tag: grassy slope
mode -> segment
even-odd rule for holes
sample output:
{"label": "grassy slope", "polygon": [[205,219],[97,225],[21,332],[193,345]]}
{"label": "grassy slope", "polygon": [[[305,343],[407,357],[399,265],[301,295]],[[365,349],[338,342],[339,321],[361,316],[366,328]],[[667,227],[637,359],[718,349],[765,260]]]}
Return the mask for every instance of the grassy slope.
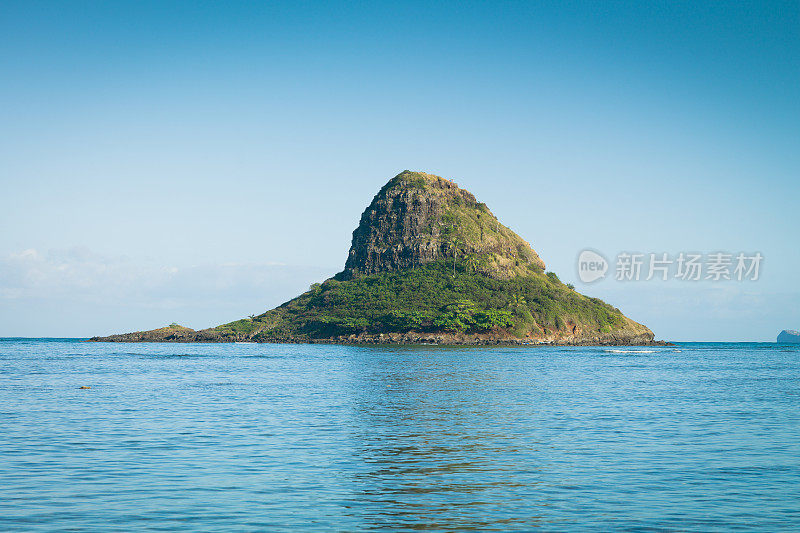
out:
{"label": "grassy slope", "polygon": [[255,340],[262,340],[326,338],[363,332],[374,333],[397,331],[429,331],[468,332],[507,331],[520,338],[528,334],[536,336],[549,332],[571,330],[576,325],[583,331],[607,333],[623,327],[626,321],[619,310],[599,300],[581,295],[560,282],[556,276],[532,269],[525,275],[503,280],[489,277],[466,267],[464,261],[457,262],[454,276],[452,261],[438,261],[414,269],[364,276],[346,281],[330,279],[292,300],[251,320],[244,319],[217,327],[215,331],[225,336],[251,337]]}

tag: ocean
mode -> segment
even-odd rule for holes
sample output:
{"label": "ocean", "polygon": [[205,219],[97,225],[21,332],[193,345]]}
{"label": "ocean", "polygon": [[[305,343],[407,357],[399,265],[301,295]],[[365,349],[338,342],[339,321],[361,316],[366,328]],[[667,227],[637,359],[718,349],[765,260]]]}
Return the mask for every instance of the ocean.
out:
{"label": "ocean", "polygon": [[127,344],[89,343],[76,339],[0,339],[0,531],[366,531],[370,530],[495,531],[659,531],[800,530],[800,347],[761,343],[683,343],[673,347],[488,347],[223,344]]}

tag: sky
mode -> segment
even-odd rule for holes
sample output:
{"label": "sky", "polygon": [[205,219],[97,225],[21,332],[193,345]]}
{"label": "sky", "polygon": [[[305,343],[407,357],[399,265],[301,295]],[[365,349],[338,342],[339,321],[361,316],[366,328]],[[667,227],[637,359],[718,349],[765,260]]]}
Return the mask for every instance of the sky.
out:
{"label": "sky", "polygon": [[[800,329],[799,233],[800,223],[800,4],[796,2],[207,2],[4,2],[0,8],[0,336],[87,336],[155,328],[174,322],[200,329],[263,312],[341,270],[360,214],[383,183],[406,168],[448,177],[470,191],[534,247],[550,269],[585,294],[601,297],[669,341],[773,341],[781,329]],[[614,259],[623,253],[760,252],[764,258],[757,281],[615,280]],[[613,266],[606,278],[590,284],[579,280],[576,257],[586,248],[601,252]]]}

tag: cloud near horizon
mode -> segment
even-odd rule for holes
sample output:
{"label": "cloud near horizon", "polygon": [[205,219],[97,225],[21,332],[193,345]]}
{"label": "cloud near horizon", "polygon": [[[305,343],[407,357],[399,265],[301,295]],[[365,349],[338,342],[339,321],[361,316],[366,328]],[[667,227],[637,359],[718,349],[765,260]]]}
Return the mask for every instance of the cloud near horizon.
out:
{"label": "cloud near horizon", "polygon": [[[313,282],[320,281],[335,273],[335,269],[274,263],[229,263],[176,266],[122,256],[116,257],[103,256],[83,246],[64,249],[52,249],[44,252],[31,248],[0,257],[0,292],[2,328],[0,336],[85,336],[103,333],[109,328],[115,332],[154,327],[175,321],[196,328],[207,327],[264,311],[302,292]],[[98,310],[106,310],[98,323]],[[209,318],[218,322],[208,323]]]}
{"label": "cloud near horizon", "polygon": [[610,284],[599,287],[577,287],[579,292],[598,297],[619,308],[629,317],[650,327],[659,339],[681,341],[774,342],[781,329],[795,329],[799,327],[796,302],[800,300],[800,294],[789,291],[764,290],[754,284],[726,283],[700,283],[688,285],[674,281],[662,283],[643,282],[634,287],[623,284]]}
{"label": "cloud near horizon", "polygon": [[[178,266],[123,256],[105,256],[83,246],[43,251],[31,248],[0,257],[0,336],[54,336],[79,337],[155,328],[175,322],[197,329],[218,325],[272,308],[306,290],[310,284],[331,277],[338,269],[276,263],[226,263]],[[643,283],[634,287],[610,283],[605,285],[577,287],[580,292],[599,297],[619,308],[628,316],[650,327],[658,338],[669,340],[742,340],[772,341],[781,329],[797,329],[795,305],[800,295],[788,292],[764,291],[752,284],[665,284]],[[733,325],[747,337],[732,339],[729,333]],[[759,337],[749,336],[754,330]]]}

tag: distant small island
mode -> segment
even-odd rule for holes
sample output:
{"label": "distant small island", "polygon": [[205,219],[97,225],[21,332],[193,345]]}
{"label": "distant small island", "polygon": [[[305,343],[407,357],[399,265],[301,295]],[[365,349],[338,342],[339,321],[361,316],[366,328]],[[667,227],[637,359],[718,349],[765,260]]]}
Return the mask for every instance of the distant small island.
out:
{"label": "distant small island", "polygon": [[526,241],[498,221],[486,205],[448,179],[421,172],[404,171],[385,184],[362,214],[343,271],[293,299],[263,314],[198,331],[175,324],[159,329],[89,339],[100,342],[235,342],[505,344],[613,345],[660,345],[650,330],[599,299],[586,297],[560,281],[555,272],[546,272],[544,262]]}
{"label": "distant small island", "polygon": [[794,330],[784,330],[777,336],[777,343],[800,344],[800,331]]}

